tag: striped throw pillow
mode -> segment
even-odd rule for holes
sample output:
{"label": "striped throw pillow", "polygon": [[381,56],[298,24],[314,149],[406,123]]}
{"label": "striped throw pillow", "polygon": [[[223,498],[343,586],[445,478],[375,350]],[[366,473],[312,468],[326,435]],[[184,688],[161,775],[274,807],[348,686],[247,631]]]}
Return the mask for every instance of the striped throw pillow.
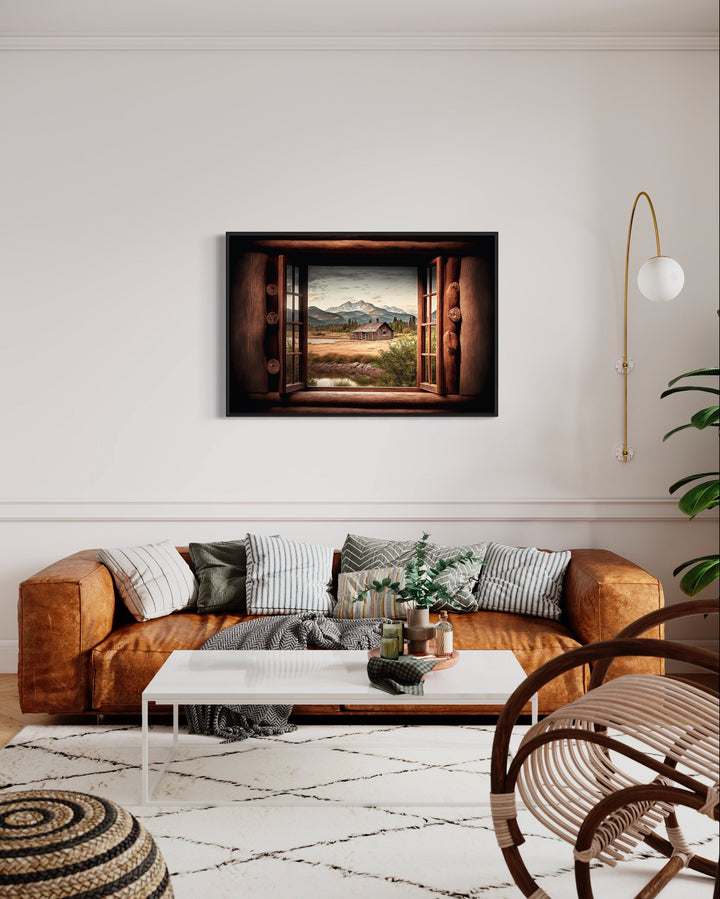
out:
{"label": "striped throw pillow", "polygon": [[98,560],[109,569],[123,602],[138,621],[145,621],[165,616],[175,611],[195,605],[197,594],[197,583],[192,571],[175,547],[168,540],[159,543],[125,548],[101,549],[98,553]]}
{"label": "striped throw pillow", "polygon": [[532,548],[519,549],[494,543],[489,543],[477,589],[478,608],[482,609],[515,613],[557,620],[561,618],[561,595],[564,575],[571,558],[571,551],[547,552]]}
{"label": "striped throw pillow", "polygon": [[415,603],[397,603],[395,594],[387,588],[379,592],[371,589],[363,601],[354,602],[359,593],[372,581],[390,578],[391,582],[398,582],[402,587],[405,577],[405,572],[403,566],[392,566],[383,568],[375,568],[362,571],[341,573],[339,575],[337,603],[332,613],[335,618],[357,619],[362,618],[382,618],[405,619],[407,606],[414,607]]}
{"label": "striped throw pillow", "polygon": [[246,601],[248,614],[292,614],[304,611],[327,613],[332,610],[333,600],[331,590],[333,551],[331,547],[307,544],[285,539],[281,537],[267,537],[249,534],[245,537],[245,545],[247,566]]}

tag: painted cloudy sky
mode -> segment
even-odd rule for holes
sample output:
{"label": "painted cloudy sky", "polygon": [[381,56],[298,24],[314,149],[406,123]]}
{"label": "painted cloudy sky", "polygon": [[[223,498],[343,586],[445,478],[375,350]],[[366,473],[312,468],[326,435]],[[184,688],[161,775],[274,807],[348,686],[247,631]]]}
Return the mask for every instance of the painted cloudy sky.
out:
{"label": "painted cloudy sky", "polygon": [[367,302],[376,306],[393,307],[415,314],[417,309],[417,269],[413,267],[387,266],[367,266],[363,267],[345,266],[308,266],[308,305],[327,310],[349,301]]}

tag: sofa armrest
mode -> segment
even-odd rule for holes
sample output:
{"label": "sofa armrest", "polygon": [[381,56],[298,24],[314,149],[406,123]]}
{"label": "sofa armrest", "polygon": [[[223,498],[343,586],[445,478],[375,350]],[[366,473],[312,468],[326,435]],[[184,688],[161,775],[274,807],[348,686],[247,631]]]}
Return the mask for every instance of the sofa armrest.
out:
{"label": "sofa armrest", "polygon": [[78,553],[55,563],[20,583],[18,607],[19,642],[18,685],[22,712],[71,713],[87,711],[91,709],[90,653],[93,648],[108,636],[112,629],[115,610],[115,596],[112,578],[107,568],[96,560],[96,550]]}
{"label": "sofa armrest", "polygon": [[[564,584],[564,621],[582,644],[611,639],[621,630],[640,617],[662,607],[664,603],[663,590],[659,580],[628,560],[610,551],[597,549],[573,549]],[[632,657],[617,660],[612,666],[610,677],[632,672],[664,673],[664,665],[661,659]],[[664,630],[660,627],[643,636],[662,639]]]}

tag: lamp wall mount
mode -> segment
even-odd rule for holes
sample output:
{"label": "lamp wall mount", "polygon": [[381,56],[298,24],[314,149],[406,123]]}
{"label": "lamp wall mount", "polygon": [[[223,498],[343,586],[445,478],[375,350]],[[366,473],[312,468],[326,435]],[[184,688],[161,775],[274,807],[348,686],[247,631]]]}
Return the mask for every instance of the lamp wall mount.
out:
{"label": "lamp wall mount", "polygon": [[626,370],[629,374],[634,370],[634,362],[631,360],[625,360],[621,357],[618,357],[615,363],[615,367],[617,372],[622,375]]}
{"label": "lamp wall mount", "polygon": [[631,236],[636,208],[641,197],[645,197],[650,207],[654,229],[657,255],[644,263],[638,274],[638,288],[643,295],[655,302],[664,302],[672,299],[680,293],[684,284],[684,276],[681,266],[673,259],[662,255],[657,220],[653,204],[649,196],[645,191],[641,191],[634,200],[628,228],[625,265],[623,317],[623,355],[615,363],[616,369],[623,378],[623,443],[615,448],[616,459],[624,463],[631,461],[635,452],[628,446],[628,376],[635,364],[628,359],[628,279]]}

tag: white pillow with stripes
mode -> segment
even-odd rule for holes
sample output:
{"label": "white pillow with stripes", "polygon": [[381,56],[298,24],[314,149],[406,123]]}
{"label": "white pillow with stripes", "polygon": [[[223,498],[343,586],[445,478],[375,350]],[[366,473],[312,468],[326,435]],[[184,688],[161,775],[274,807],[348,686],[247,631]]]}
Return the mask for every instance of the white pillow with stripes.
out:
{"label": "white pillow with stripes", "polygon": [[333,598],[331,591],[332,579],[333,548],[302,543],[275,536],[269,537],[248,534],[245,539],[247,563],[246,600],[248,614],[292,614],[304,611],[327,613],[332,610]]}
{"label": "white pillow with stripes", "polygon": [[197,582],[191,569],[174,546],[168,540],[158,543],[124,548],[102,549],[98,552],[98,560],[109,569],[123,602],[138,621],[145,621],[165,616],[175,611],[195,605],[197,597]]}
{"label": "white pillow with stripes", "polygon": [[561,619],[561,597],[564,575],[571,558],[571,551],[547,552],[532,548],[519,549],[490,542],[485,556],[477,589],[478,608],[482,609],[515,613],[557,620]]}
{"label": "white pillow with stripes", "polygon": [[363,601],[354,602],[360,592],[370,583],[375,580],[381,581],[385,578],[389,578],[391,582],[397,582],[402,586],[405,580],[405,570],[403,566],[392,566],[388,567],[368,569],[363,571],[340,573],[339,577],[337,602],[333,611],[334,618],[358,619],[363,618],[383,618],[402,619],[406,618],[406,609],[415,606],[415,602],[403,603],[397,602],[395,594],[386,587],[381,591],[370,590]]}

